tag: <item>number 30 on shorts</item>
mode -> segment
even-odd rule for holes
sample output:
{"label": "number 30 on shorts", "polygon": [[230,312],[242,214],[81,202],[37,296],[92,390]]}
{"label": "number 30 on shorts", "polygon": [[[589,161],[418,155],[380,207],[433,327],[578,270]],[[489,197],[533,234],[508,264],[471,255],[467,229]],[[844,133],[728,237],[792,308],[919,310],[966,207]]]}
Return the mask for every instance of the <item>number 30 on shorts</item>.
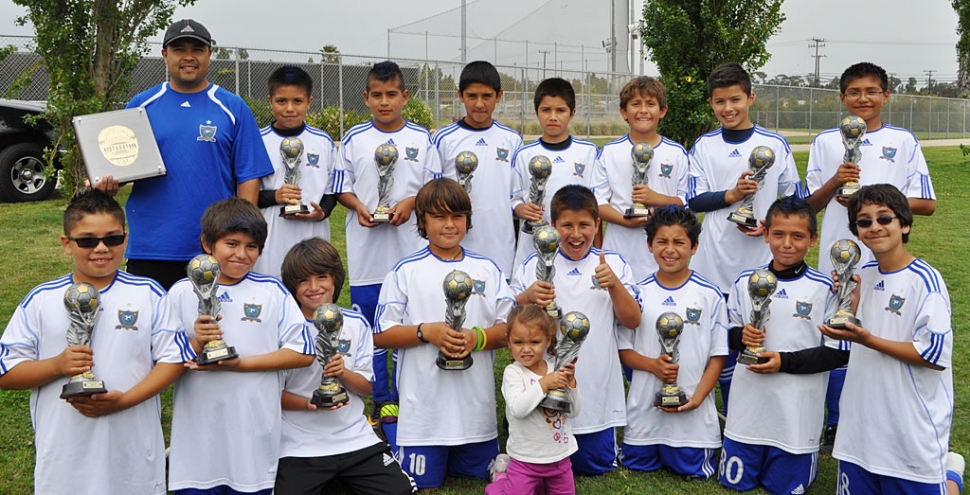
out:
{"label": "number 30 on shorts", "polygon": [[719,470],[725,480],[730,484],[735,485],[741,481],[744,471],[744,466],[742,460],[736,456],[731,456],[729,459],[722,450],[719,466]]}

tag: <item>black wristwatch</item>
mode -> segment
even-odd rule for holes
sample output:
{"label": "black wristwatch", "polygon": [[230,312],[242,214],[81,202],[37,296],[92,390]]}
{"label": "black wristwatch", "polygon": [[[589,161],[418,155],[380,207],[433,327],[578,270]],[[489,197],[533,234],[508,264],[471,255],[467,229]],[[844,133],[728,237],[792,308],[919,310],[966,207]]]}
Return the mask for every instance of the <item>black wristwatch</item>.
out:
{"label": "black wristwatch", "polygon": [[429,343],[429,341],[425,339],[423,333],[421,329],[422,324],[424,323],[420,323],[417,325],[417,329],[416,333],[417,337],[421,342],[425,343]]}

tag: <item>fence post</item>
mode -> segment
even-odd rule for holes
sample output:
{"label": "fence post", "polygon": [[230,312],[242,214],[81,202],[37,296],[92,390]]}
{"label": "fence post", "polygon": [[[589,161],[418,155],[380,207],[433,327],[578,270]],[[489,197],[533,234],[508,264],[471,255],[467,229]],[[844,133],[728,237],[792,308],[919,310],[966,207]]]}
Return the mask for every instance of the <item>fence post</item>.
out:
{"label": "fence post", "polygon": [[340,140],[343,140],[344,130],[344,109],[343,86],[343,71],[342,56],[337,55],[338,69],[338,97],[339,101],[338,108],[338,112],[340,135]]}
{"label": "fence post", "polygon": [[[586,117],[586,129],[587,139],[590,139],[591,133],[591,115],[592,111],[591,96],[592,96],[590,84],[591,84],[590,77],[588,70],[585,72],[586,76],[586,82],[585,86],[586,90],[587,101],[586,108],[587,106]],[[587,70],[588,68],[588,62],[587,65]]]}
{"label": "fence post", "polygon": [[523,68],[521,73],[522,75],[522,79],[520,95],[520,134],[525,135],[524,119],[525,117],[525,107],[526,103],[525,96],[527,87],[525,82],[527,82],[525,68]]}
{"label": "fence post", "polygon": [[809,142],[811,142],[813,127],[813,100],[814,102],[813,92],[814,88],[810,86],[809,89],[809,104],[808,127],[808,132]]}
{"label": "fence post", "polygon": [[436,126],[440,119],[440,102],[439,81],[440,77],[438,64],[436,63],[434,71],[435,77],[434,81],[435,93],[435,110]]}
{"label": "fence post", "polygon": [[234,52],[235,72],[235,94],[240,95],[240,88],[239,73],[240,65],[239,67],[240,53],[240,48],[236,47]]}
{"label": "fence post", "polygon": [[915,127],[915,123],[913,120],[913,109],[915,98],[914,96],[910,96],[910,125],[907,127],[910,129],[915,133],[916,131]]}
{"label": "fence post", "polygon": [[775,132],[779,132],[780,107],[780,93],[781,85],[776,86],[776,99]]}

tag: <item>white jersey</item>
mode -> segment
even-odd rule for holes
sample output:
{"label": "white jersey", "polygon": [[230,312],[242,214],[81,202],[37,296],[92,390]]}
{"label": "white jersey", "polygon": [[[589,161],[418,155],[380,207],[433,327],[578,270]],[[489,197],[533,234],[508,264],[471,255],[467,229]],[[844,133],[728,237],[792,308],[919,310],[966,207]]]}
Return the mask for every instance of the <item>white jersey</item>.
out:
{"label": "white jersey", "polygon": [[[728,408],[729,412],[724,435],[743,444],[772,446],[792,454],[805,454],[818,452],[820,428],[824,418],[824,405],[829,373],[801,374],[778,373],[760,374],[749,371],[745,365],[737,365],[734,369]],[[816,347],[823,343],[828,347],[839,348],[840,341],[824,338],[816,328],[835,314],[838,304],[833,293],[831,280],[808,266],[805,272],[797,278],[789,280],[778,279],[777,287],[768,307],[771,315],[765,325],[765,349],[776,352],[792,352]],[[728,302],[729,327],[741,327],[751,322],[752,305],[747,288],[748,279],[753,270],[743,271],[733,286]]]}
{"label": "white jersey", "polygon": [[[372,446],[381,442],[364,416],[364,398],[348,390],[350,402],[339,409],[331,411],[282,410],[282,425],[279,458],[296,457],[307,458],[329,456],[353,452]],[[359,374],[369,380],[373,380],[373,340],[371,327],[359,312],[343,309],[343,326],[338,336],[338,351],[343,356],[345,369]],[[310,366],[282,371],[285,391],[309,400],[320,384],[324,369],[316,359]],[[315,341],[319,331],[309,322],[310,335]]]}
{"label": "white jersey", "polygon": [[[383,143],[394,144],[400,156],[394,165],[393,182],[389,195],[389,203],[392,207],[402,200],[414,196],[424,184],[442,175],[440,161],[427,130],[408,121],[399,131],[383,132],[370,121],[353,127],[344,136],[341,146],[341,157],[334,172],[333,194],[352,192],[373,213],[378,205],[378,171],[374,159],[375,149]],[[407,222],[397,227],[385,224],[369,228],[360,226],[356,210],[348,209],[346,220],[346,239],[350,286],[378,285],[398,260],[426,244],[417,233],[416,217],[413,213]]]}
{"label": "white jersey", "polygon": [[[917,139],[908,130],[884,124],[879,130],[866,133],[860,147],[862,158],[858,164],[860,168],[860,185],[885,183],[898,187],[903,194],[910,198],[936,200],[935,193],[926,162]],[[820,132],[812,143],[806,175],[806,188],[809,195],[816,192],[835,174],[843,161],[845,151],[838,128]],[[830,274],[833,268],[828,249],[840,239],[857,239],[849,228],[847,209],[833,198],[826,206],[822,217],[818,269],[825,274]],[[873,259],[871,252],[864,244],[858,243],[862,253],[858,267]]]}
{"label": "white jersey", "polygon": [[471,178],[472,187],[470,193],[473,210],[473,228],[469,230],[461,243],[469,249],[482,254],[495,261],[506,275],[511,273],[514,253],[515,237],[512,197],[520,186],[518,176],[513,172],[512,161],[513,153],[522,146],[522,139],[517,132],[493,120],[492,125],[485,129],[473,129],[458,122],[443,127],[434,134],[433,141],[441,161],[444,176],[458,180],[454,160],[462,151],[471,151],[478,157],[478,165]]}
{"label": "white jersey", "polygon": [[[430,343],[416,346],[398,350],[396,376],[400,396],[397,441],[401,446],[449,446],[487,441],[497,437],[496,408],[494,381],[494,351],[473,352],[473,366],[463,371],[447,371],[439,369],[435,364],[439,349]],[[453,270],[465,271],[474,281],[473,291],[464,309],[466,316],[462,328],[480,327],[487,328],[504,322],[515,302],[505,276],[494,262],[467,249],[460,260],[441,260],[426,247],[400,261],[384,280],[375,317],[378,323],[377,332],[382,332],[396,326],[445,321],[446,304],[441,282]]]}
{"label": "white jersey", "polygon": [[[36,462],[34,473],[34,493],[111,494],[165,494],[165,448],[159,416],[160,398],[156,396],[125,410],[98,418],[86,418],[59,396],[69,378],[60,377],[31,390],[30,413],[35,432]],[[100,292],[99,316],[91,334],[95,374],[108,390],[128,391],[146,378],[156,363],[181,363],[195,356],[162,288],[155,281],[118,271],[114,282]],[[22,363],[54,358],[67,347],[66,333],[70,323],[63,301],[65,290],[74,283],[70,274],[35,287],[16,308],[0,340],[0,375]]]}
{"label": "white jersey", "polygon": [[[176,383],[173,401],[169,478],[170,490],[191,488],[206,489],[226,484],[237,491],[256,491],[274,487],[280,438],[281,408],[280,398],[282,386],[279,372],[187,371]],[[315,355],[313,340],[297,304],[278,279],[249,271],[244,279],[232,285],[220,285],[217,292],[221,305],[223,339],[242,357],[264,355],[284,348],[303,354]],[[198,316],[198,299],[187,278],[173,284],[170,295],[175,310],[180,317],[190,339],[194,337],[194,322]]]}
{"label": "white jersey", "polygon": [[[711,358],[728,354],[727,339],[727,316],[722,294],[716,286],[702,277],[695,270],[684,284],[677,288],[669,289],[658,283],[653,275],[638,284],[641,296],[646,303],[640,326],[634,331],[622,328],[618,329],[618,349],[631,349],[644,357],[657,358],[663,353],[656,326],[657,319],[664,313],[673,312],[681,316],[685,324],[679,342],[679,369],[677,383],[688,397],[692,397]],[[674,414],[665,412],[653,406],[656,394],[664,384],[653,373],[634,369],[627,399],[627,426],[624,432],[624,442],[633,445],[663,445],[675,447],[706,448],[718,448],[722,445],[713,389],[700,406],[692,411]]]}
{"label": "white jersey", "polygon": [[[513,165],[518,185],[512,201],[513,209],[520,204],[528,203],[532,178],[528,171],[529,160],[538,155],[544,155],[553,163],[552,172],[545,184],[545,191],[542,204],[544,211],[543,219],[547,222],[551,222],[551,203],[553,195],[563,186],[576,184],[589,187],[597,154],[596,144],[570,136],[570,141],[548,148],[541,141],[537,140],[520,148],[513,157]],[[524,233],[519,229],[514,265],[516,270],[531,253],[535,251],[532,235]]]}
{"label": "white jersey", "polygon": [[[726,191],[736,187],[738,179],[742,173],[749,170],[749,155],[756,146],[768,146],[775,152],[775,162],[767,172],[763,187],[755,194],[753,207],[755,218],[763,220],[769,207],[777,198],[799,193],[800,180],[788,144],[781,135],[768,131],[756,125],[752,136],[744,143],[731,143],[724,140],[721,128],[697,138],[690,154],[690,166],[689,199],[706,192]],[[719,287],[726,294],[741,271],[750,267],[766,263],[772,259],[769,247],[762,237],[750,237],[739,231],[735,223],[728,221],[728,216],[741,205],[740,201],[724,208],[705,213],[697,253],[692,259],[690,267],[698,271]]]}
{"label": "white jersey", "polygon": [[[594,166],[591,185],[599,205],[607,205],[622,214],[632,206],[633,183],[632,178],[634,168],[631,153],[633,145],[628,135],[604,145]],[[689,165],[687,152],[680,144],[663,137],[660,144],[654,149],[655,154],[647,175],[647,186],[658,193],[680,198],[682,204],[686,204]],[[643,280],[656,271],[658,266],[647,246],[646,232],[643,228],[630,228],[615,224],[608,224],[603,241],[604,249],[618,251],[632,267],[635,280]]]}
{"label": "white jersey", "polygon": [[839,429],[832,457],[855,464],[872,473],[924,483],[938,484],[944,481],[954,402],[953,397],[952,362],[953,340],[950,299],[944,282],[938,271],[921,259],[916,259],[903,269],[888,273],[881,272],[876,262],[871,262],[861,269],[860,297],[857,316],[873,335],[890,341],[910,342],[927,362],[945,368],[941,371],[909,364],[861,345],[853,344],[840,403],[841,412]]}
{"label": "white jersey", "polygon": [[[575,417],[582,408],[581,395],[578,388],[566,388],[566,397],[571,405],[571,414],[548,411],[538,406],[545,396],[538,381],[544,377],[534,373],[518,362],[514,362],[505,368],[502,385],[502,392],[506,402],[506,414],[509,424],[509,434],[506,450],[511,457],[521,462],[537,464],[552,464],[568,457],[579,449],[572,432],[571,418]],[[547,370],[554,370],[554,362],[547,359]]]}
{"label": "white jersey", "polygon": [[[579,351],[575,375],[585,402],[597,406],[584,408],[573,422],[574,433],[587,434],[626,424],[626,414],[622,373],[618,355],[616,333],[619,324],[615,316],[612,301],[607,290],[597,289],[593,284],[595,269],[599,265],[600,249],[592,248],[585,258],[577,261],[571,260],[560,252],[555,257],[555,278],[556,300],[564,315],[571,311],[580,311],[588,317],[591,325],[590,332]],[[606,250],[606,261],[630,294],[640,303],[641,299],[635,285],[630,267],[618,253]],[[519,267],[512,279],[512,289],[515,294],[521,294],[536,281],[535,267],[538,259],[534,251]]]}
{"label": "white jersey", "polygon": [[[330,241],[329,217],[318,222],[282,218],[279,215],[282,204],[260,209],[268,226],[268,234],[263,252],[254,266],[253,271],[280,277],[282,261],[291,247],[304,239],[315,237]],[[298,137],[303,142],[304,152],[298,166],[301,177],[297,185],[302,189],[302,201],[309,209],[311,201],[319,204],[323,195],[331,193],[333,169],[338,158],[336,145],[326,132],[307,125]],[[283,188],[286,168],[280,155],[280,144],[285,137],[277,133],[271,125],[260,130],[267,151],[274,166],[274,173],[260,179],[261,190],[274,190]]]}

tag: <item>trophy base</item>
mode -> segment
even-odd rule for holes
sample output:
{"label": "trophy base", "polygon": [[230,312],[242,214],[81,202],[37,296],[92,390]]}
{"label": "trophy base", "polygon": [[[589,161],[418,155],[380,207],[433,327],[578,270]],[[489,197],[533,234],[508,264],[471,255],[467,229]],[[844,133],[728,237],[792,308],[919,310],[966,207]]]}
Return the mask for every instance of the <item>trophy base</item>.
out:
{"label": "trophy base", "polygon": [[319,390],[315,390],[313,394],[310,402],[319,408],[329,408],[349,402],[349,397],[346,391],[343,387],[339,387],[339,391],[335,393],[333,392]]}
{"label": "trophy base", "polygon": [[675,394],[669,394],[661,391],[655,395],[655,405],[659,407],[671,407],[676,408],[685,405],[688,401],[684,392],[680,391]]}
{"label": "trophy base", "polygon": [[561,307],[553,303],[544,308],[548,315],[557,320],[560,320],[562,316],[562,312]]}
{"label": "trophy base", "polygon": [[758,227],[758,222],[756,218],[752,215],[736,211],[731,213],[727,219],[729,221],[750,229],[754,229]]}
{"label": "trophy base", "polygon": [[571,404],[568,400],[564,391],[560,389],[553,389],[548,392],[539,404],[539,407],[551,411],[557,411],[567,414],[571,413]]}
{"label": "trophy base", "polygon": [[393,217],[394,213],[380,211],[372,213],[372,220],[377,223],[386,223],[390,222]]}
{"label": "trophy base", "polygon": [[63,399],[80,396],[89,396],[94,394],[105,393],[108,391],[105,387],[103,381],[99,380],[83,380],[70,382],[63,386],[61,395],[59,397]]}
{"label": "trophy base", "polygon": [[301,203],[296,205],[286,205],[281,207],[279,216],[284,217],[299,214],[304,214],[311,213],[307,205]]}
{"label": "trophy base", "polygon": [[544,221],[536,222],[526,220],[522,225],[521,232],[528,234],[533,234],[535,229],[548,223]]}
{"label": "trophy base", "polygon": [[847,183],[839,188],[837,191],[837,197],[847,198],[852,196],[860,190],[861,186],[857,183]]}
{"label": "trophy base", "polygon": [[630,219],[631,218],[635,218],[650,217],[650,210],[648,207],[640,205],[634,205],[626,210],[624,214],[624,218]]}
{"label": "trophy base", "polygon": [[764,352],[765,348],[762,347],[758,348],[752,348],[748,347],[739,354],[737,361],[740,364],[748,365],[755,364],[763,364],[770,360],[766,358],[759,358],[756,354],[760,352]]}
{"label": "trophy base", "polygon": [[464,358],[450,358],[439,352],[436,362],[437,367],[442,370],[449,371],[458,371],[465,370],[471,367],[474,361],[470,354]]}
{"label": "trophy base", "polygon": [[861,326],[861,321],[853,316],[849,315],[845,316],[836,316],[827,320],[826,325],[832,328],[838,329],[842,329],[846,328],[846,323],[850,322],[857,326]]}
{"label": "trophy base", "polygon": [[197,356],[197,364],[203,366],[216,363],[220,361],[231,359],[238,357],[234,347],[230,346],[208,350],[204,350]]}

